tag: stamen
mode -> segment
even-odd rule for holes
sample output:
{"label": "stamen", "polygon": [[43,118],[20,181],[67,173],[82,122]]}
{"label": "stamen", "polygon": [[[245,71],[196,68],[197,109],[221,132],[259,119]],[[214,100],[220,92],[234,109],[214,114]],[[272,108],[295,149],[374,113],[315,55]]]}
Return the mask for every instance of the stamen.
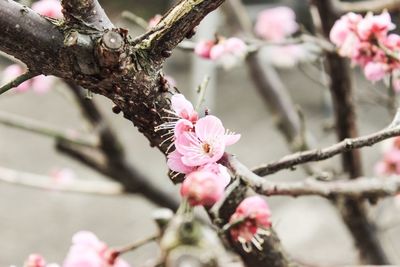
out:
{"label": "stamen", "polygon": [[254,246],[260,251],[262,251],[262,246],[261,245],[256,238],[252,238],[252,240],[251,241]]}
{"label": "stamen", "polygon": [[243,250],[247,253],[250,253],[252,250],[252,246],[250,242],[241,242]]}

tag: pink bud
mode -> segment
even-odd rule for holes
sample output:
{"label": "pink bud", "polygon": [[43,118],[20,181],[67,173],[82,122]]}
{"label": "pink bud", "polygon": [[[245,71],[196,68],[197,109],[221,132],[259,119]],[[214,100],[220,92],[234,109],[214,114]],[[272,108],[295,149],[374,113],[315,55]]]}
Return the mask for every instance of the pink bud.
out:
{"label": "pink bud", "polygon": [[209,207],[215,204],[223,195],[225,186],[223,180],[218,177],[215,173],[208,171],[196,171],[189,174],[184,181],[181,187],[181,195],[186,198],[191,206],[203,205]]}
{"label": "pink bud", "polygon": [[215,44],[215,42],[211,40],[204,40],[197,43],[194,50],[195,54],[203,58],[208,59],[210,58],[211,50]]}
{"label": "pink bud", "polygon": [[32,5],[32,9],[40,14],[44,16],[50,17],[58,19],[63,17],[62,12],[62,7],[59,1],[57,0],[41,0],[36,2]]}

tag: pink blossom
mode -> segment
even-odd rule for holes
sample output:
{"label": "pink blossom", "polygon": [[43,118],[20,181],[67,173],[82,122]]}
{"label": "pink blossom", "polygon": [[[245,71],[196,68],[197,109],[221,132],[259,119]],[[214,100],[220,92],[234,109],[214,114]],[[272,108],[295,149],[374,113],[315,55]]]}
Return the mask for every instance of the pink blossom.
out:
{"label": "pink blossom", "polygon": [[210,59],[211,50],[214,46],[215,45],[215,41],[211,40],[204,40],[199,42],[198,42],[195,47],[194,52],[197,55],[202,58],[209,59]]}
{"label": "pink blossom", "polygon": [[364,74],[369,81],[375,82],[380,80],[384,78],[386,74],[387,69],[388,69],[387,65],[379,62],[368,62],[364,68]]}
{"label": "pink blossom", "polygon": [[182,154],[181,154],[176,150],[168,154],[167,159],[167,164],[170,170],[180,173],[188,174],[196,170],[196,168],[194,167],[185,165],[182,161]]}
{"label": "pink blossom", "polygon": [[57,0],[40,0],[32,4],[32,9],[38,13],[44,16],[45,16],[58,19],[63,17],[62,11],[62,7],[59,1]]}
{"label": "pink blossom", "polygon": [[230,133],[226,133],[221,121],[216,116],[209,115],[198,120],[195,127],[195,132],[186,132],[179,136],[175,143],[176,149],[182,156],[181,161],[187,166],[199,166],[204,164],[217,162],[223,156],[226,146],[236,143],[239,139],[241,135]]}
{"label": "pink blossom", "polygon": [[355,37],[355,30],[357,26],[358,23],[362,20],[362,16],[358,14],[352,13],[348,13],[340,18],[340,19],[336,21],[330,32],[330,40],[337,46],[343,46],[347,41],[348,43],[349,38],[352,39]]}
{"label": "pink blossom", "polygon": [[210,59],[213,60],[222,60],[226,57],[241,58],[242,58],[246,55],[247,51],[247,47],[243,40],[240,39],[235,37],[230,38],[225,40],[222,40],[217,44],[211,48],[210,55]]}
{"label": "pink blossom", "polygon": [[157,14],[149,20],[148,24],[148,28],[152,28],[156,26],[161,20],[163,16],[159,14]]}
{"label": "pink blossom", "polygon": [[271,226],[271,212],[265,200],[258,196],[253,196],[247,198],[240,203],[237,208],[235,212],[230,219],[230,223],[235,225],[230,229],[230,234],[233,240],[239,241],[242,245],[246,252],[251,250],[251,244],[255,245],[259,250],[261,245],[259,241],[260,240],[259,235],[265,234],[267,229]]}
{"label": "pink blossom", "polygon": [[283,6],[279,7],[267,9],[261,12],[258,16],[257,21],[255,26],[255,30],[256,34],[266,40],[275,41],[281,41],[298,30],[298,25],[295,20],[296,20],[296,16],[293,10],[287,7]]}
{"label": "pink blossom", "polygon": [[357,33],[361,40],[368,40],[373,37],[379,39],[385,37],[389,31],[394,29],[395,25],[391,21],[390,14],[385,10],[382,14],[378,15],[373,15],[372,13],[368,13],[365,18],[358,23],[357,28]]}
{"label": "pink blossom", "polygon": [[181,195],[186,198],[191,206],[203,205],[208,207],[214,205],[223,195],[226,184],[223,178],[222,180],[218,175],[211,171],[206,169],[198,171],[192,172],[186,177],[181,187]]}
{"label": "pink blossom", "polygon": [[24,267],[45,267],[46,265],[45,259],[40,255],[38,254],[31,254],[25,262],[24,265]]}
{"label": "pink blossom", "polygon": [[194,109],[193,105],[181,94],[176,94],[171,97],[171,107],[180,118],[188,120],[192,122],[196,122],[198,118],[198,114]]}
{"label": "pink blossom", "polygon": [[92,232],[82,231],[75,234],[72,239],[72,245],[66,258],[64,262],[63,267],[129,267],[128,263],[121,259],[116,257],[117,256],[114,251],[110,250],[106,244],[98,239]]}

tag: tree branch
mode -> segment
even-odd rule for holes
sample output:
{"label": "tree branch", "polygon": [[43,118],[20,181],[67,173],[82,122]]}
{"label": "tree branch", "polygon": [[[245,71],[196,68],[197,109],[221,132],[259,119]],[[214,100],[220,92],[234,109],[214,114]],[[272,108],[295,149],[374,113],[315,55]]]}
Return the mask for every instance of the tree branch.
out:
{"label": "tree branch", "polygon": [[275,182],[264,179],[250,171],[232,155],[225,155],[226,159],[227,165],[234,174],[241,179],[257,193],[267,196],[290,196],[294,197],[316,195],[328,198],[333,198],[339,196],[343,196],[353,198],[373,198],[393,196],[400,191],[400,176],[395,176],[384,178],[362,178],[351,180],[318,181],[313,177],[307,178],[306,180],[297,182]]}
{"label": "tree branch", "polygon": [[110,29],[114,27],[113,23],[110,20],[97,0],[62,0],[61,3],[63,7],[63,13],[67,23],[71,25],[83,23],[87,26],[101,31],[106,29]]}
{"label": "tree branch", "polygon": [[[342,13],[354,12],[356,13],[377,12],[381,12],[386,9],[386,10],[391,11],[396,11],[400,10],[400,0],[370,0],[354,2],[347,2],[336,0],[335,1],[335,5],[337,10]],[[326,1],[324,0],[318,0],[321,1]]]}
{"label": "tree branch", "polygon": [[51,125],[48,125],[42,122],[26,118],[13,114],[0,111],[0,124],[24,130],[58,139],[64,140],[77,145],[90,147],[95,148],[99,146],[99,141],[97,137],[92,135],[86,134],[81,133],[73,130],[62,130],[55,127]]}
{"label": "tree branch", "polygon": [[116,195],[123,194],[124,190],[122,186],[118,183],[112,182],[98,181],[80,180],[72,180],[65,183],[61,183],[56,181],[51,177],[18,171],[2,167],[0,167],[0,181],[13,184],[25,186],[38,189],[47,190],[53,190],[63,192],[79,193],[88,194],[111,195]]}
{"label": "tree branch", "polygon": [[0,95],[18,86],[28,80],[38,75],[32,72],[28,71],[23,74],[19,76],[13,80],[8,83],[4,85],[0,88]]}
{"label": "tree branch", "polygon": [[14,1],[4,0],[0,0],[0,50],[1,50],[21,60],[28,66],[29,70],[35,73],[47,73],[52,72],[61,66],[65,66],[61,60],[59,50],[63,43],[63,35],[58,27],[57,27],[49,20],[41,16],[29,8]]}
{"label": "tree branch", "polygon": [[360,137],[354,138],[349,138],[342,141],[331,146],[321,149],[317,149],[295,153],[290,155],[288,155],[277,161],[266,164],[253,169],[254,173],[260,176],[265,176],[279,171],[285,169],[292,168],[297,165],[313,161],[319,161],[327,159],[339,154],[364,147],[371,146],[382,141],[393,137],[400,136],[400,128],[397,124],[397,126],[393,128],[387,128],[378,132],[368,135]]}

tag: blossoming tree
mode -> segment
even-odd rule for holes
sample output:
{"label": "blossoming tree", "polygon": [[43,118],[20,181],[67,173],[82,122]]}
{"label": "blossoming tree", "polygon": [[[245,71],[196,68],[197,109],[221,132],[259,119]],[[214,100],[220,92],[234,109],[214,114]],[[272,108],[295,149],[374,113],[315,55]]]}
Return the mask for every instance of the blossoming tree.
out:
{"label": "blossoming tree", "polygon": [[[52,88],[53,76],[64,80],[76,97],[87,120],[100,130],[93,136],[61,132],[49,127],[11,116],[0,118],[2,122],[16,127],[38,131],[56,138],[59,150],[106,175],[116,182],[103,184],[78,181],[58,184],[57,189],[110,194],[123,191],[142,194],[154,202],[171,210],[158,213],[156,217],[160,234],[121,248],[111,248],[92,233],[83,231],[76,234],[62,267],[82,267],[131,266],[119,256],[151,240],[158,243],[162,251],[153,266],[229,266],[235,253],[240,256],[240,263],[250,267],[267,266],[280,267],[298,265],[284,250],[271,222],[271,212],[264,196],[281,195],[295,196],[316,195],[330,199],[338,209],[356,244],[362,263],[387,266],[390,262],[378,238],[374,223],[368,216],[367,202],[374,203],[380,198],[394,196],[400,191],[400,157],[399,152],[400,114],[395,112],[393,123],[381,131],[358,137],[352,87],[348,67],[348,59],[363,70],[366,78],[372,82],[383,80],[388,87],[391,111],[396,110],[395,94],[400,90],[400,36],[391,32],[395,27],[389,12],[400,10],[400,0],[372,0],[353,3],[330,0],[312,0],[309,4],[314,10],[315,35],[302,31],[292,10],[284,6],[261,11],[253,27],[240,0],[227,0],[222,10],[233,19],[231,37],[216,35],[214,39],[202,40],[197,43],[182,42],[195,34],[196,27],[208,14],[221,6],[225,0],[180,0],[165,14],[155,16],[149,23],[131,14],[135,21],[147,31],[140,36],[131,36],[127,29],[116,27],[96,0],[41,0],[28,7],[11,0],[0,0],[0,50],[24,63],[26,67],[11,65],[4,72],[0,93],[24,92],[30,89],[41,94]],[[188,101],[162,69],[166,60],[177,47],[188,50],[201,58],[214,61],[228,68],[238,64],[247,64],[255,83],[278,120],[278,127],[295,153],[251,170],[226,151],[228,147],[238,142],[241,136],[226,129],[221,120],[207,110],[201,110]],[[314,148],[310,143],[300,115],[270,65],[284,63],[291,66],[305,60],[314,60],[326,57],[326,65],[333,105],[338,143],[325,148]],[[165,155],[171,181],[179,186],[182,202],[178,203],[160,188],[153,185],[127,162],[118,139],[103,119],[95,104],[86,100],[83,89],[110,99],[115,104],[113,111],[124,115],[149,141],[151,145]],[[377,175],[388,176],[384,178],[368,178],[363,175],[360,148],[373,145],[392,137],[381,162],[376,165]],[[273,182],[268,179],[269,174],[303,165],[311,177],[299,182]],[[341,154],[344,176],[334,180],[321,179],[335,175],[309,164]],[[32,254],[26,260],[25,267],[53,267],[59,264],[47,264],[42,255]],[[196,217],[192,211],[203,206],[210,218],[208,223]],[[271,64],[262,67],[259,58],[260,49],[266,49]],[[71,180],[71,173],[55,172],[56,181]],[[16,182],[33,185],[31,180],[23,179]]]}

